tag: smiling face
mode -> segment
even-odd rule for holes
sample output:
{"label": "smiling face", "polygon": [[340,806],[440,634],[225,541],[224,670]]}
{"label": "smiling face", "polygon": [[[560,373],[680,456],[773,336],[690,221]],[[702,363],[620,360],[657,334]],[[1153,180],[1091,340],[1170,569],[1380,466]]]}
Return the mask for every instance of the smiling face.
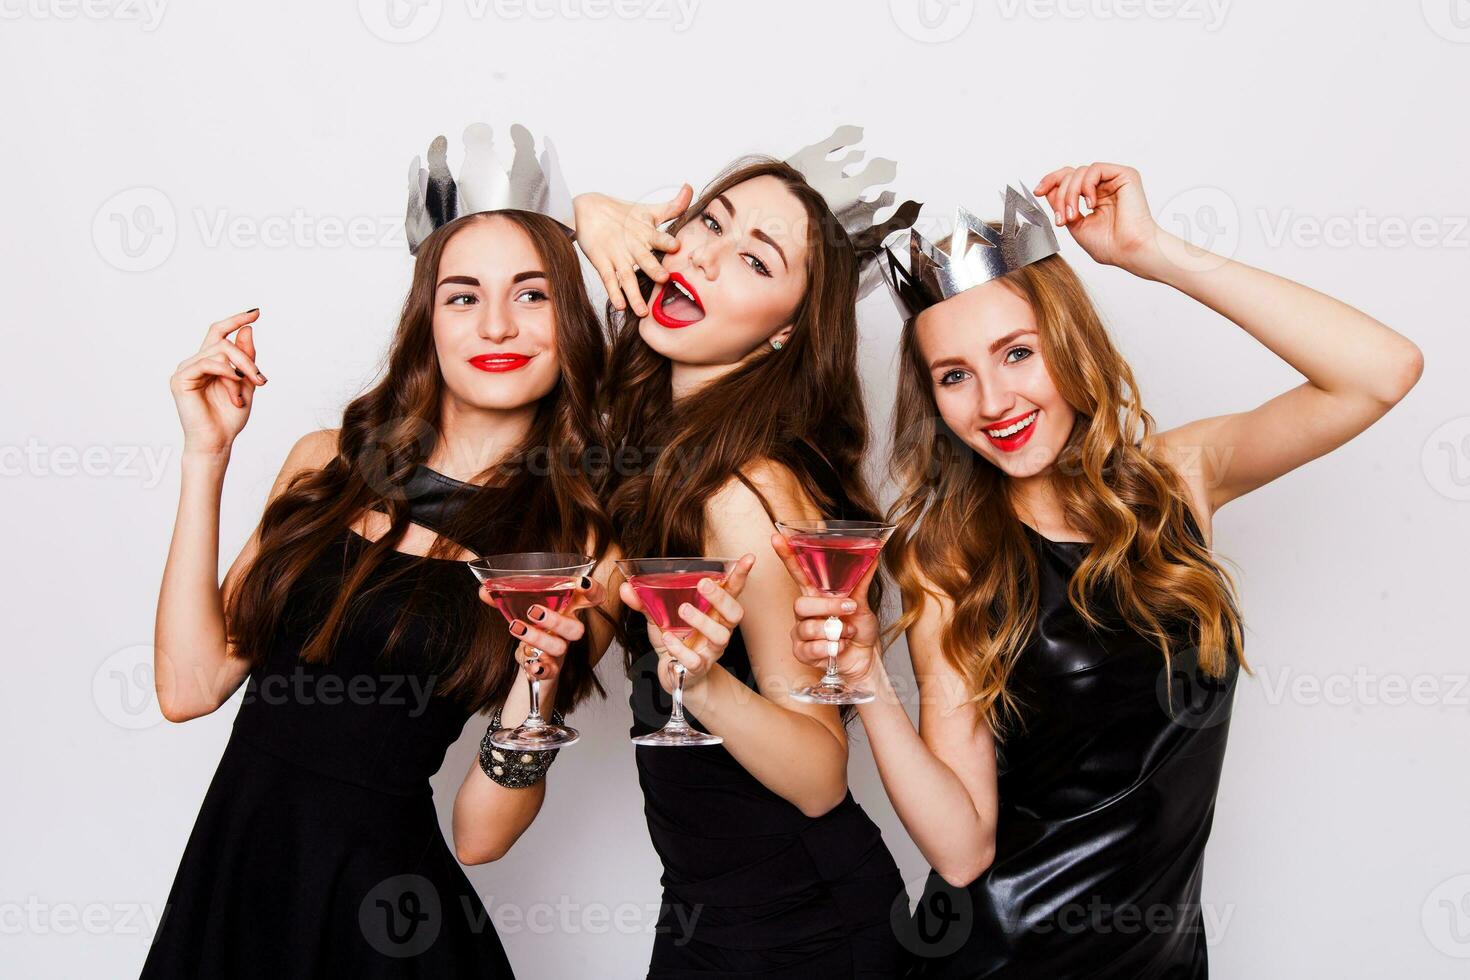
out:
{"label": "smiling face", "polygon": [[939,414],[959,438],[1012,479],[1036,476],[1052,465],[1069,438],[1077,413],[1059,392],[1040,354],[1037,322],[1030,303],[1003,280],[993,280],[963,292],[922,312],[914,326],[916,343]]}
{"label": "smiling face", "polygon": [[810,219],[805,207],[777,176],[761,175],[731,186],[675,233],[682,246],[664,257],[663,265],[671,277],[652,296],[650,315],[639,321],[639,334],[654,351],[677,363],[691,365],[734,365],[773,340],[784,342],[790,335],[794,316],[806,291]]}
{"label": "smiling face", "polygon": [[484,410],[507,410],[528,406],[550,393],[559,379],[555,318],[546,267],[527,232],[508,219],[493,216],[469,223],[446,243],[439,262],[432,313],[432,334],[438,362],[448,393],[469,407]]}

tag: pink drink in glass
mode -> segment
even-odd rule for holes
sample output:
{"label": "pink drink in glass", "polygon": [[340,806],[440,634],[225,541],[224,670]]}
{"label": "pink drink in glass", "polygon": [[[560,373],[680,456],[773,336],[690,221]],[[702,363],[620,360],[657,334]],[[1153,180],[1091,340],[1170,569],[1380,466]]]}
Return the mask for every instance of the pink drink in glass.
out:
{"label": "pink drink in glass", "polygon": [[528,619],[528,610],[534,605],[539,604],[557,613],[568,605],[573,597],[577,583],[561,575],[522,574],[502,576],[491,580],[488,585],[492,600],[508,621]]}
{"label": "pink drink in glass", "polygon": [[827,534],[794,534],[787,538],[800,566],[817,589],[827,595],[835,597],[848,597],[877,558],[884,544],[881,538]]}
{"label": "pink drink in glass", "polygon": [[687,602],[701,612],[708,612],[711,603],[697,590],[698,583],[704,579],[711,579],[717,585],[724,585],[724,576],[705,572],[663,572],[635,575],[629,578],[629,582],[644,604],[646,615],[663,630],[682,638],[690,635],[693,631],[676,612],[680,605]]}

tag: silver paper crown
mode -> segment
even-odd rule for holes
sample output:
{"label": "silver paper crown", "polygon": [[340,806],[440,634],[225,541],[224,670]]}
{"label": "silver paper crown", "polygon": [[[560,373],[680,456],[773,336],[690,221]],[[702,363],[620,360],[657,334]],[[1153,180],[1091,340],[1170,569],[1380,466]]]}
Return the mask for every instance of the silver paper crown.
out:
{"label": "silver paper crown", "polygon": [[1059,244],[1051,224],[1039,201],[1021,183],[1019,188],[1008,185],[1002,193],[1005,208],[999,231],[961,207],[956,209],[954,225],[947,250],[936,247],[914,229],[909,230],[908,260],[905,264],[890,246],[898,244],[899,234],[890,235],[883,245],[881,264],[886,281],[906,318],[971,288],[1059,252]]}
{"label": "silver paper crown", "polygon": [[541,213],[559,222],[571,233],[574,226],[572,200],[561,174],[556,154],[550,140],[543,139],[543,152],[537,157],[533,135],[518,123],[509,130],[515,153],[508,169],[494,151],[492,127],[481,122],[466,127],[462,138],[465,150],[457,181],[447,164],[447,139],[441,135],[429,145],[427,169],[416,156],[409,168],[409,193],[405,224],[410,254],[415,254],[423,241],[438,228],[459,217],[470,214],[509,209]]}
{"label": "silver paper crown", "polygon": [[[866,152],[854,146],[863,138],[863,129],[855,125],[842,125],[825,139],[801,149],[786,159],[820,195],[859,251],[859,298],[868,294],[880,280],[878,266],[879,246],[886,236],[911,226],[917,218],[921,207],[916,201],[905,201],[883,222],[876,222],[877,212],[894,204],[895,198],[893,190],[884,190],[870,200],[862,196],[871,189],[890,183],[897,174],[897,162],[883,158],[872,158],[858,173],[845,173],[847,167],[862,160]],[[839,159],[831,155],[851,147],[847,154]]]}

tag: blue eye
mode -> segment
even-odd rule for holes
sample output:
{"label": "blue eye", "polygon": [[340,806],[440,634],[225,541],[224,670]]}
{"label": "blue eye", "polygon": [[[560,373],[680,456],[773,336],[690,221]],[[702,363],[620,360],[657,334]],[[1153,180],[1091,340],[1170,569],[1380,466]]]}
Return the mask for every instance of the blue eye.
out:
{"label": "blue eye", "polygon": [[722,233],[721,227],[717,219],[709,212],[707,211],[701,213],[701,219],[707,228],[717,235]]}
{"label": "blue eye", "polygon": [[754,255],[742,252],[742,256],[747,260],[747,264],[759,274],[766,277],[771,277],[771,273],[769,269],[761,259]]}
{"label": "blue eye", "polygon": [[945,373],[939,380],[939,384],[943,386],[948,386],[960,383],[968,374],[961,369],[954,369]]}
{"label": "blue eye", "polygon": [[[1032,352],[1029,348],[1017,346],[1007,351],[1005,358],[1004,363],[1016,363],[1031,356]],[[1020,354],[1020,357],[1012,358],[1013,354]]]}

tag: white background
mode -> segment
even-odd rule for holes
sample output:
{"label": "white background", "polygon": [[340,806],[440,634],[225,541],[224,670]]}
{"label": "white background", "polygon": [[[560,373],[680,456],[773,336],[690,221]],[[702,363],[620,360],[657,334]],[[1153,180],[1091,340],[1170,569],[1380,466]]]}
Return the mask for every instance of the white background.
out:
{"label": "white background", "polygon": [[[224,496],[223,550],[233,557],[293,439],[335,422],[381,357],[411,272],[400,229],[407,163],[437,134],[520,120],[556,138],[571,186],[653,199],[750,151],[783,155],[849,121],[866,125],[869,152],[899,157],[901,186],[942,216],[959,202],[993,215],[1001,183],[1100,158],[1137,165],[1160,220],[1208,245],[1341,296],[1406,334],[1424,349],[1428,370],[1412,395],[1361,439],[1220,513],[1215,547],[1239,566],[1255,678],[1242,681],[1204,882],[1215,976],[1460,977],[1470,965],[1470,870],[1464,552],[1470,525],[1470,408],[1464,292],[1470,255],[1463,100],[1470,74],[1470,5],[1463,0],[1340,4],[1183,0],[900,0],[872,3],[662,2],[421,0],[217,5],[0,0],[3,331],[4,665],[0,699],[6,778],[0,818],[0,952],[7,977],[135,976],[236,709],[178,727],[158,718],[147,668],[154,602],[176,503],[178,428],[165,380],[215,318],[260,305],[259,362],[271,379],[236,450]],[[646,964],[659,870],[643,826],[621,677],[609,675],[613,696],[576,717],[587,738],[557,762],[543,815],[506,860],[470,871],[524,977],[638,977]],[[1239,329],[1172,291],[1093,264],[1068,240],[1063,248],[1093,290],[1161,425],[1254,406],[1300,379]],[[876,427],[886,431],[898,317],[877,297],[863,304],[863,366]],[[854,792],[880,823],[913,888],[926,868],[887,804],[859,731],[850,762]],[[444,820],[483,726],[472,721],[434,782]],[[353,221],[366,242],[341,241]]]}

